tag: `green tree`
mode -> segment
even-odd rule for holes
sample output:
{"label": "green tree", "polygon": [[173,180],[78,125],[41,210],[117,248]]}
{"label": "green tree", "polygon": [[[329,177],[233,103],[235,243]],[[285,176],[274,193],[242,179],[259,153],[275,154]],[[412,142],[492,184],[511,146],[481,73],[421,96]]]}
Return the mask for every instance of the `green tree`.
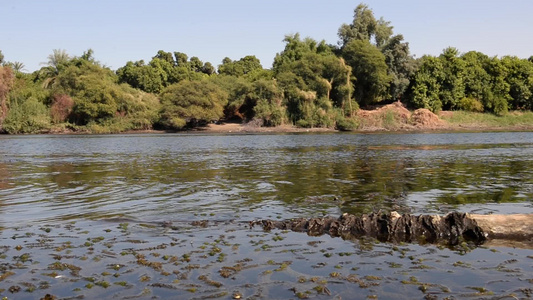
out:
{"label": "green tree", "polygon": [[132,62],[128,61],[125,66],[118,69],[117,73],[120,83],[126,83],[135,88],[145,91],[145,92],[156,93],[160,92],[163,88],[163,84],[161,76],[156,69],[149,65],[145,65],[144,61]]}
{"label": "green tree", "polygon": [[510,109],[529,110],[533,109],[533,63],[525,59],[521,59],[514,56],[507,56],[502,58],[502,63],[507,66],[507,74],[506,81],[509,85],[509,105]]}
{"label": "green tree", "polygon": [[442,61],[436,57],[430,56],[423,56],[419,61],[419,68],[411,81],[409,105],[415,108],[424,108],[429,109],[434,112],[439,112],[442,108],[442,103],[439,96],[440,94],[440,82],[442,82],[444,75]]}
{"label": "green tree", "polygon": [[403,95],[405,94],[410,83],[410,79],[416,71],[417,65],[415,60],[410,54],[408,43],[403,42],[403,35],[395,35],[383,46],[381,50],[385,57],[385,61],[388,67],[388,73],[391,78],[389,92],[391,99],[397,100],[401,100]]}
{"label": "green tree", "polygon": [[252,72],[263,69],[259,59],[254,56],[249,55],[244,57],[237,61],[233,61],[227,57],[223,60],[221,65],[219,65],[218,70],[219,74],[223,75],[227,75],[241,77]]}
{"label": "green tree", "polygon": [[359,4],[354,11],[354,15],[353,20],[351,24],[342,24],[338,31],[338,35],[341,40],[340,44],[342,48],[346,45],[353,40],[361,40],[370,41],[373,36],[376,32],[377,22],[371,9],[365,4]]}
{"label": "green tree", "polygon": [[229,120],[233,119],[246,120],[246,121],[251,120],[254,116],[254,110],[253,110],[255,103],[251,103],[249,97],[253,90],[251,82],[242,77],[223,75],[219,75],[210,78],[210,81],[217,85],[227,93],[228,97],[228,101],[225,107],[224,112],[225,118]]}
{"label": "green tree", "polygon": [[374,104],[388,97],[388,91],[391,79],[387,72],[388,69],[385,60],[385,56],[374,46],[367,41],[363,40],[352,40],[343,48],[342,55],[346,62],[352,69],[352,73],[355,78],[354,84],[355,90],[354,94],[356,99],[360,104],[365,105]]}
{"label": "green tree", "polygon": [[165,88],[160,95],[162,106],[161,123],[165,128],[176,129],[181,129],[188,125],[193,126],[220,119],[223,115],[223,109],[227,101],[228,94],[215,84],[205,80],[203,81],[183,81]]}
{"label": "green tree", "polygon": [[70,65],[71,57],[67,54],[65,50],[59,49],[53,49],[53,53],[48,56],[48,60],[45,67],[41,68],[38,73],[38,80],[42,81],[43,88],[52,88],[58,75]]}
{"label": "green tree", "polygon": [[442,108],[446,110],[454,109],[458,108],[459,100],[465,97],[465,88],[463,80],[464,72],[464,60],[459,58],[459,51],[453,47],[447,47],[439,57],[440,61],[441,59],[443,75],[440,79],[439,85],[440,85],[439,97],[442,103]]}
{"label": "green tree", "polygon": [[484,101],[484,105],[487,109],[487,110],[499,115],[507,113],[508,109],[508,104],[511,99],[510,95],[509,97],[510,86],[506,79],[508,73],[508,69],[506,65],[501,60],[496,57],[492,57],[486,64],[485,69],[490,77],[490,93],[485,97]]}
{"label": "green tree", "polygon": [[4,56],[1,50],[0,51],[0,67],[4,62]]}
{"label": "green tree", "polygon": [[286,110],[283,104],[283,92],[277,85],[275,80],[260,79],[252,83],[252,92],[250,93],[248,98],[254,113],[253,118],[261,119],[264,126],[278,126],[286,122]]}
{"label": "green tree", "polygon": [[[284,50],[276,55],[273,68],[279,87],[283,90],[285,102],[287,106],[287,115],[290,121],[303,127],[326,126],[332,126],[335,119],[334,107],[341,109],[355,107],[350,100],[352,85],[349,79],[351,75],[351,67],[346,64],[342,58],[338,58],[330,47],[324,41],[318,42],[310,38],[300,39],[299,34],[285,36],[286,45]],[[348,115],[352,114],[354,110],[349,108]]]}
{"label": "green tree", "polygon": [[25,67],[24,63],[20,62],[17,61],[17,62],[8,63],[8,66],[12,68],[15,73],[19,73],[23,71]]}
{"label": "green tree", "polygon": [[174,58],[172,54],[173,53],[162,51],[164,50],[159,50],[158,53],[151,59],[159,59],[168,63],[172,66],[176,65],[175,64]]}

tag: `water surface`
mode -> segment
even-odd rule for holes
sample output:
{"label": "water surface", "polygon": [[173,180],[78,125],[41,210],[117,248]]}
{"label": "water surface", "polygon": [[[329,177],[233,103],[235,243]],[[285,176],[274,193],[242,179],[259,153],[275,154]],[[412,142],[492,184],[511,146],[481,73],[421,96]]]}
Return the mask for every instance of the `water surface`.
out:
{"label": "water surface", "polygon": [[511,298],[524,298],[533,295],[533,249],[513,248],[511,244],[478,246],[464,243],[449,248],[445,245],[379,243],[372,239],[349,240],[277,230],[265,232],[260,228],[250,228],[248,222],[254,219],[304,217],[395,210],[401,212],[442,214],[454,210],[479,213],[533,213],[533,133],[369,134],[312,134],[204,135],[200,134],[53,136],[0,136],[0,298],[39,299],[48,294],[61,298],[138,299],[170,298],[191,299],[234,299],[238,294],[244,299],[359,299]]}
{"label": "water surface", "polygon": [[533,132],[510,133],[388,134],[289,134],[267,135],[199,135],[195,134],[68,136],[0,136],[0,226],[55,220],[97,219],[116,215],[146,220],[195,220],[195,214],[214,213],[218,219],[269,217],[280,214],[285,217],[329,214],[370,212],[381,209],[417,213],[443,213],[453,210],[482,213],[502,213],[533,212]]}

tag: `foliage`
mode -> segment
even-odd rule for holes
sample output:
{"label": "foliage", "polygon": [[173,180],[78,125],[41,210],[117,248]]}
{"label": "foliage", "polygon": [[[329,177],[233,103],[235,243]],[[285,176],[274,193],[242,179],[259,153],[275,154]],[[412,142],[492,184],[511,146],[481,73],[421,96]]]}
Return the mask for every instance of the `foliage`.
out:
{"label": "foliage", "polygon": [[35,97],[31,97],[20,102],[16,100],[12,101],[11,100],[9,113],[4,121],[3,127],[6,132],[11,134],[28,133],[37,133],[50,127],[50,120],[49,111],[47,107]]}
{"label": "foliage", "polygon": [[[427,55],[415,60],[409,50],[409,45],[401,34],[395,34],[391,23],[382,18],[376,18],[372,10],[364,3],[355,7],[352,21],[341,25],[338,31],[339,42],[337,47],[309,37],[301,38],[298,33],[285,36],[283,49],[276,55],[271,69],[264,69],[256,55],[249,55],[235,61],[226,57],[218,67],[218,72],[212,64],[181,52],[168,52],[160,50],[148,61],[130,61],[114,72],[94,60],[94,50],[89,49],[80,56],[69,55],[65,50],[54,49],[41,69],[30,74],[24,73],[24,62],[6,62],[0,50],[0,132],[4,119],[9,116],[9,132],[34,132],[49,128],[72,128],[94,132],[120,132],[125,130],[150,129],[155,125],[174,130],[197,125],[223,118],[227,120],[253,121],[269,127],[289,123],[304,127],[335,127],[341,130],[350,130],[364,125],[354,117],[359,105],[372,106],[380,102],[400,101],[412,108],[427,108],[434,112],[442,110],[462,110],[476,112],[487,112],[505,118],[510,110],[533,111],[533,56],[527,59],[512,56],[490,57],[480,52],[472,51],[462,54],[456,48],[448,47],[438,56]],[[383,114],[383,121],[393,127],[395,119]]]}
{"label": "foliage", "polygon": [[465,111],[476,112],[483,112],[484,108],[483,109],[483,104],[478,100],[474,98],[466,97],[459,101],[459,103],[458,107]]}
{"label": "foliage", "polygon": [[376,20],[372,11],[366,4],[360,4],[355,8],[353,20],[351,24],[344,24],[339,28],[338,35],[341,40],[340,43],[343,48],[352,41],[355,40],[374,42],[377,47],[380,47],[385,44],[392,34],[392,26],[390,26],[390,22],[385,21],[383,18]]}
{"label": "foliage", "polygon": [[[0,66],[0,131],[2,130],[2,126],[8,112],[8,94],[13,86],[14,80],[14,75],[11,69],[12,68]],[[3,54],[0,58],[4,59],[3,58]]]}
{"label": "foliage", "polygon": [[227,57],[225,57],[221,65],[219,65],[218,70],[219,74],[223,75],[227,75],[241,77],[257,70],[262,70],[263,68],[260,62],[261,61],[254,56],[250,55],[244,57],[237,61],[233,61]]}
{"label": "foliage", "polygon": [[385,56],[375,47],[367,41],[361,40],[351,40],[343,49],[342,55],[348,65],[352,66],[352,73],[355,78],[354,82],[355,90],[355,98],[361,105],[367,105],[379,102],[388,96],[388,90],[391,79],[387,72],[387,65],[385,61]]}
{"label": "foliage", "polygon": [[299,34],[285,37],[286,45],[284,51],[276,55],[273,68],[277,83],[283,92],[284,101],[286,105],[289,120],[301,127],[333,127],[335,116],[332,107],[348,108],[348,114],[353,114],[354,110],[350,100],[353,89],[350,81],[351,69],[342,58],[337,57],[329,46],[323,41],[319,43],[310,38],[300,39]]}
{"label": "foliage", "polygon": [[253,108],[254,113],[254,117],[262,120],[264,126],[277,126],[286,122],[286,110],[283,104],[283,94],[276,84],[276,82],[272,80],[257,80],[252,85],[252,92],[249,97],[250,101],[255,104]]}
{"label": "foliage", "polygon": [[169,52],[159,50],[156,54],[147,65],[143,60],[135,62],[130,61],[123,67],[119,68],[116,72],[118,76],[119,82],[128,84],[135,88],[151,93],[160,93],[166,87],[184,80],[199,80],[206,76],[211,75],[215,73],[215,69],[210,62],[203,63],[197,56],[189,59],[186,54],[179,52],[174,52],[174,56]]}
{"label": "foliage", "polygon": [[53,122],[57,124],[57,123],[61,123],[67,121],[72,111],[74,105],[74,101],[70,96],[63,94],[57,94],[53,96],[52,104],[50,108],[51,117]]}
{"label": "foliage", "polygon": [[203,80],[204,81],[182,81],[176,84],[170,86],[163,90],[160,96],[162,105],[161,120],[161,125],[166,128],[173,129],[182,129],[187,125],[196,125],[220,119],[223,115],[223,108],[227,101],[227,93],[212,82]]}

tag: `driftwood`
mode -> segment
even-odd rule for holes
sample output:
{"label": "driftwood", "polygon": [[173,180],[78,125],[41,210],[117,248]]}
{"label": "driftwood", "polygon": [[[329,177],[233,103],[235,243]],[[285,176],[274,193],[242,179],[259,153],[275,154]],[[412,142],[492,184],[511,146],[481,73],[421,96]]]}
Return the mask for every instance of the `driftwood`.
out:
{"label": "driftwood", "polygon": [[305,219],[301,218],[282,221],[268,220],[251,221],[249,226],[260,225],[265,230],[278,229],[305,232],[312,236],[325,234],[346,239],[359,238],[365,236],[374,237],[383,242],[412,242],[435,243],[445,242],[452,245],[456,245],[463,240],[481,244],[490,239],[502,239],[528,241],[533,238],[533,215],[477,215],[454,212],[444,216],[434,215],[413,215],[407,214],[401,215],[396,212],[389,213],[374,213],[357,216],[345,213],[338,218],[330,217]]}

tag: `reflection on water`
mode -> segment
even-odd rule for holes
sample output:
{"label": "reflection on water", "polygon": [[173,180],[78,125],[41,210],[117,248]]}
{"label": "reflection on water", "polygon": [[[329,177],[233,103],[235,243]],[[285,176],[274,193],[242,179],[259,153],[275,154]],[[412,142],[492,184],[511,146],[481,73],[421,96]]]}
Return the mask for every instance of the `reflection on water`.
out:
{"label": "reflection on water", "polygon": [[379,209],[418,213],[434,212],[441,213],[456,209],[481,213],[494,212],[502,213],[533,212],[533,133],[455,133],[449,134],[309,134],[267,135],[199,135],[193,134],[77,136],[0,136],[0,221],[2,227],[51,220],[122,216],[144,220],[189,220],[199,218],[223,219],[306,216],[328,214],[372,212]]}

